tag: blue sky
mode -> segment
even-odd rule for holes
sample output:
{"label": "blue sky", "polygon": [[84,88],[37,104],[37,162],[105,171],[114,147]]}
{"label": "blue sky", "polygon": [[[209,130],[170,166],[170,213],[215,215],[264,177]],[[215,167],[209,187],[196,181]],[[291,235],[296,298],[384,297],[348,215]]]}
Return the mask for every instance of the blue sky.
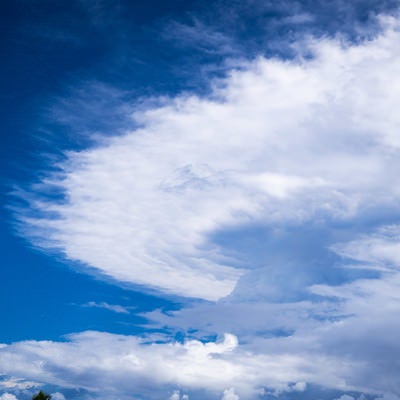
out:
{"label": "blue sky", "polygon": [[2,137],[0,188],[2,192],[0,254],[0,400],[26,400],[41,388],[52,394],[53,400],[138,399],[192,400],[313,399],[327,400],[400,399],[399,359],[400,266],[399,159],[400,18],[398,1],[172,1],[104,1],[100,0],[48,1],[4,1],[1,16]]}

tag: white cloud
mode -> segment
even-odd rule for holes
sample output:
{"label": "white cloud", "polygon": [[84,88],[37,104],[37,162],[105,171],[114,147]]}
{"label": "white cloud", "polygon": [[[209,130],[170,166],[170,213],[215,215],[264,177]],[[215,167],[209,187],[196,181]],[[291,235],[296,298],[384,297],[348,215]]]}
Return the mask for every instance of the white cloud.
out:
{"label": "white cloud", "polygon": [[180,400],[180,391],[174,391],[172,395],[170,396],[169,400]]}
{"label": "white cloud", "polygon": [[237,395],[236,394],[234,388],[231,388],[224,390],[222,400],[239,400],[239,396]]}
{"label": "white cloud", "polygon": [[189,400],[189,396],[186,394],[182,394],[181,396],[181,392],[179,390],[175,390],[171,396],[170,395],[169,400]]}
{"label": "white cloud", "polygon": [[54,400],[66,400],[64,395],[63,394],[59,392],[56,392],[51,394],[51,399]]}
{"label": "white cloud", "polygon": [[[165,385],[173,385],[191,390],[205,390],[211,393],[217,391],[221,393],[227,388],[235,386],[235,393],[228,389],[225,396],[242,394],[247,398],[254,397],[261,385],[284,390],[288,382],[307,381],[323,383],[333,387],[342,385],[342,378],[338,375],[348,372],[350,365],[337,369],[337,362],[334,357],[327,358],[323,355],[313,354],[306,357],[298,352],[292,354],[282,348],[280,352],[267,350],[263,354],[241,349],[235,336],[227,334],[222,342],[210,342],[204,343],[194,340],[187,341],[183,344],[175,343],[146,344],[136,337],[115,335],[98,332],[86,332],[78,334],[70,335],[67,342],[33,341],[19,342],[0,350],[0,368],[10,374],[28,379],[36,379],[62,387],[76,387],[94,392],[117,393],[122,397],[153,388],[158,388],[165,393]],[[153,398],[160,398],[160,394],[153,391]],[[270,346],[276,346],[275,342]]]}
{"label": "white cloud", "polygon": [[[131,336],[121,336],[97,332],[85,332],[78,334],[70,335],[67,342],[33,341],[19,342],[0,349],[0,369],[11,375],[27,379],[37,377],[44,382],[66,387],[79,387],[97,392],[100,380],[103,391],[118,389],[123,393],[129,393],[142,386],[174,384],[202,388],[220,388],[220,390],[235,378],[239,378],[243,367],[233,365],[229,360],[229,354],[237,349],[238,344],[235,336],[226,334],[223,341],[204,343],[194,340],[182,344],[178,343],[156,344],[146,345],[141,339]],[[223,376],[218,372],[224,370]]]}
{"label": "white cloud", "polygon": [[396,19],[381,19],[386,28],[379,37],[358,45],[342,44],[334,40],[311,40],[303,52],[313,52],[313,58],[284,61],[260,58],[231,73],[224,81],[217,84],[210,99],[183,95],[165,102],[158,108],[142,110],[134,116],[142,127],[84,151],[68,153],[68,160],[59,165],[62,171],[36,185],[37,191],[55,184],[65,192],[66,200],[61,204],[38,200],[32,206],[46,213],[55,213],[57,217],[25,218],[27,232],[41,246],[57,247],[70,259],[80,261],[117,280],[149,286],[171,293],[214,300],[230,295],[244,270],[210,239],[215,232],[248,224],[260,224],[271,227],[287,222],[303,223],[309,220],[350,220],[383,208],[396,208],[399,200],[400,138],[398,131],[400,120],[398,110],[400,79],[397,69],[400,59],[400,36]]}
{"label": "white cloud", "polygon": [[17,397],[14,395],[10,393],[2,393],[4,394],[0,395],[0,400],[17,400]]}
{"label": "white cloud", "polygon": [[376,269],[381,270],[385,268],[399,268],[400,264],[400,226],[396,225],[382,226],[378,231],[371,234],[364,234],[362,238],[358,238],[347,243],[333,245],[332,249],[342,256],[362,262],[367,263],[366,267],[368,267],[371,263]]}
{"label": "white cloud", "polygon": [[[9,376],[7,377],[1,377],[0,382],[0,389],[11,390],[23,390],[38,386],[40,385],[40,383],[17,378],[15,377]],[[0,349],[4,347],[4,348],[8,346],[6,345],[2,345],[4,346],[0,346]]]}
{"label": "white cloud", "polygon": [[120,305],[116,305],[110,304],[106,302],[102,302],[98,303],[93,301],[91,301],[83,305],[83,307],[99,308],[104,309],[118,313],[129,314],[129,308]]}
{"label": "white cloud", "polygon": [[[249,367],[243,370],[253,388],[265,385],[276,397],[284,392],[306,391],[309,383],[349,391],[357,391],[387,397],[396,397],[400,391],[397,377],[400,371],[396,361],[400,356],[398,341],[400,302],[400,272],[396,254],[391,248],[400,241],[397,226],[390,225],[368,235],[364,234],[346,244],[337,244],[334,249],[345,249],[347,258],[363,253],[359,268],[364,268],[362,262],[368,266],[379,261],[381,267],[373,277],[355,279],[339,284],[323,284],[310,286],[309,291],[321,297],[312,300],[276,304],[257,302],[236,302],[235,298],[214,304],[197,304],[166,315],[160,312],[144,314],[155,322],[155,327],[167,327],[174,331],[190,332],[194,330],[205,337],[221,330],[230,330],[239,336],[241,344],[232,355],[246,352],[250,358],[235,357],[231,361],[242,368]],[[365,252],[360,252],[359,247],[365,245]],[[265,373],[257,376],[257,369]],[[232,386],[238,382],[233,381]]]}
{"label": "white cloud", "polygon": [[[400,393],[397,360],[400,356],[398,341],[400,302],[400,272],[392,270],[374,279],[360,279],[337,286],[315,285],[311,289],[314,293],[325,297],[326,301],[271,304],[203,304],[178,312],[168,320],[160,320],[162,327],[173,321],[184,331],[196,329],[209,334],[225,327],[235,327],[241,338],[227,333],[222,341],[201,342],[197,340],[188,340],[184,343],[153,341],[132,336],[115,335],[99,332],[85,332],[71,335],[63,342],[39,341],[18,342],[0,347],[0,370],[19,379],[35,380],[63,387],[81,388],[99,394],[110,393],[122,399],[130,398],[137,393],[146,393],[148,399],[158,399],[177,387],[171,398],[184,400],[181,389],[190,394],[197,391],[205,391],[201,398],[214,399],[223,392],[223,398],[256,398],[264,387],[276,397],[285,392],[305,392],[309,384],[351,392],[358,391],[390,398]],[[291,329],[288,335],[265,335],[261,329]],[[211,317],[203,321],[202,313]],[[252,321],[258,319],[258,324]]]}
{"label": "white cloud", "polygon": [[346,394],[343,395],[336,399],[334,400],[355,400],[354,397]]}
{"label": "white cloud", "polygon": [[[121,398],[129,398],[137,393],[147,393],[147,399],[157,399],[164,394],[167,386],[183,387],[189,392],[204,390],[207,394],[206,398],[214,398],[216,392],[224,393],[225,398],[256,398],[260,388],[266,387],[274,389],[276,393],[305,390],[307,382],[341,390],[351,390],[363,388],[381,393],[385,391],[375,382],[358,381],[363,373],[363,365],[356,356],[353,361],[338,354],[329,354],[330,343],[321,348],[325,334],[332,339],[341,331],[332,326],[327,329],[322,326],[310,334],[299,333],[293,337],[255,340],[248,345],[239,345],[236,336],[226,334],[222,342],[202,342],[190,339],[184,343],[148,343],[136,337],[116,335],[97,332],[86,332],[70,335],[65,342],[37,341],[17,342],[0,350],[0,369],[12,375],[27,379],[39,379],[43,382],[61,387],[85,389],[95,394],[113,394]],[[177,398],[181,393],[177,391],[171,395]]]}
{"label": "white cloud", "polygon": [[292,390],[295,391],[302,392],[306,390],[307,386],[306,382],[297,382],[292,386]]}

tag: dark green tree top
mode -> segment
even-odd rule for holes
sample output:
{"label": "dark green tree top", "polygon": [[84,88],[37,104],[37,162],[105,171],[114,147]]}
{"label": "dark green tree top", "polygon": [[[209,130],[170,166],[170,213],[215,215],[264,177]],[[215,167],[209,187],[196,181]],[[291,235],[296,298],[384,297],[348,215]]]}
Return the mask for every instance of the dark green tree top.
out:
{"label": "dark green tree top", "polygon": [[33,394],[32,400],[49,400],[51,399],[51,395],[47,394],[43,391],[41,390],[40,392],[34,395]]}

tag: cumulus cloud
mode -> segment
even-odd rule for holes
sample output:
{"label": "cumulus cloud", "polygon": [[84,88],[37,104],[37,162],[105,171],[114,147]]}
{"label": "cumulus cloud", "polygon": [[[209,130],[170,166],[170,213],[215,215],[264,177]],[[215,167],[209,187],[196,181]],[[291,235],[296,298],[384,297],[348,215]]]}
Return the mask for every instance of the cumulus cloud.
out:
{"label": "cumulus cloud", "polygon": [[234,388],[230,388],[225,390],[224,391],[223,395],[222,400],[239,400],[239,396],[235,394],[235,392]]}
{"label": "cumulus cloud", "polygon": [[[385,329],[390,328],[397,333],[398,323],[394,321],[390,327],[383,319],[377,322],[373,333],[366,330],[368,320],[361,314],[355,318],[335,323],[321,322],[313,331],[300,329],[294,334],[287,337],[253,338],[252,342],[239,345],[237,337],[226,333],[222,341],[201,342],[197,340],[188,340],[183,343],[167,341],[150,343],[146,340],[133,336],[126,336],[95,332],[85,332],[71,335],[63,342],[41,341],[27,341],[5,346],[0,351],[0,369],[7,374],[27,379],[39,379],[43,382],[66,388],[80,388],[96,394],[100,393],[125,398],[147,393],[146,398],[158,399],[165,394],[166,387],[183,387],[188,394],[203,391],[201,398],[215,399],[218,391],[223,398],[256,398],[263,388],[268,388],[276,396],[286,392],[306,391],[307,383],[345,391],[360,391],[377,394],[396,394],[400,389],[396,380],[398,371],[394,364],[397,357],[388,357],[388,350],[394,356],[398,351],[396,334],[387,337],[384,344],[376,337]],[[183,399],[189,396],[176,389],[171,398]],[[371,381],[371,374],[377,376]]]}
{"label": "cumulus cloud", "polygon": [[10,393],[2,393],[4,394],[0,395],[0,400],[17,400],[17,397],[14,395]]}
{"label": "cumulus cloud", "polygon": [[[116,335],[97,332],[84,332],[69,336],[66,342],[34,341],[19,342],[2,348],[0,352],[0,369],[11,375],[32,379],[40,378],[42,382],[65,387],[78,387],[95,393],[100,390],[104,393],[116,393],[121,397],[134,395],[150,388],[159,388],[163,393],[167,385],[187,388],[192,391],[201,390],[224,393],[225,398],[237,398],[240,393],[250,398],[255,396],[260,387],[267,386],[283,391],[290,390],[287,382],[308,381],[323,383],[334,387],[342,384],[341,374],[348,370],[349,366],[338,369],[336,358],[315,354],[305,358],[301,353],[294,354],[287,351],[259,353],[241,349],[235,336],[226,333],[222,342],[204,342],[189,340],[184,343],[173,342],[148,344],[137,337]],[[160,398],[160,394],[153,390],[148,398]],[[181,393],[177,391],[171,395],[178,399]],[[235,386],[235,391],[229,388]]]}
{"label": "cumulus cloud", "polygon": [[180,391],[179,390],[175,390],[171,396],[170,396],[169,400],[189,400],[189,396],[185,394],[181,395]]}
{"label": "cumulus cloud", "polygon": [[[221,386],[221,391],[226,383],[240,376],[242,369],[239,365],[232,365],[226,357],[238,347],[237,337],[226,334],[223,341],[203,343],[195,340],[188,341],[183,344],[177,343],[145,345],[141,339],[131,336],[121,336],[97,332],[85,332],[78,334],[70,335],[68,342],[48,342],[26,341],[7,346],[2,349],[0,365],[9,375],[39,377],[43,381],[67,387],[74,384],[86,389],[96,391],[101,387],[105,390],[121,385],[121,390],[134,389],[145,382],[160,383],[172,383],[197,387],[207,386],[211,388]],[[221,370],[225,371],[223,375],[219,374]],[[166,368],[167,363],[171,366]]]}
{"label": "cumulus cloud", "polygon": [[[314,285],[309,289],[321,299],[317,301],[276,304],[237,304],[233,303],[199,304],[190,309],[178,311],[168,319],[160,319],[160,324],[165,327],[174,323],[181,329],[210,335],[227,327],[235,327],[239,337],[227,333],[221,341],[203,341],[188,339],[183,343],[170,341],[166,336],[156,339],[108,334],[100,332],[86,332],[70,335],[63,342],[41,341],[27,341],[0,347],[0,371],[18,379],[35,380],[63,387],[76,387],[96,393],[101,387],[102,393],[109,393],[121,398],[129,398],[138,393],[146,393],[149,399],[165,397],[166,388],[184,388],[185,392],[206,391],[199,398],[256,398],[261,392],[278,396],[285,393],[306,391],[309,384],[349,392],[357,391],[394,399],[400,392],[397,360],[400,356],[398,341],[400,302],[400,272],[392,269],[373,279],[358,279],[338,285]],[[184,399],[187,395],[176,389],[171,398]],[[161,318],[159,314],[152,314],[154,319]],[[385,240],[380,230],[380,240]],[[363,235],[362,241],[369,239]]]}
{"label": "cumulus cloud", "polygon": [[[323,284],[310,286],[308,290],[318,297],[311,300],[285,303],[237,302],[233,299],[215,304],[199,304],[173,312],[168,315],[158,312],[146,314],[157,327],[168,327],[174,331],[197,332],[205,336],[227,329],[237,334],[241,342],[239,349],[252,355],[252,363],[265,373],[253,382],[253,386],[272,388],[270,392],[277,396],[285,392],[306,391],[309,383],[349,391],[357,391],[387,397],[399,395],[400,391],[397,378],[399,371],[396,361],[400,355],[397,333],[400,328],[400,323],[397,316],[400,311],[400,272],[396,254],[391,247],[400,242],[397,237],[397,226],[391,225],[363,235],[345,244],[336,244],[333,248],[341,250],[343,268],[353,268],[350,257],[356,257],[359,253],[358,249],[366,243],[375,243],[378,237],[380,267],[373,276],[350,280],[340,284]],[[357,267],[368,269],[377,262],[377,253],[371,244]],[[267,363],[267,359],[275,361],[288,372],[294,366],[293,374],[273,375],[279,371]],[[242,366],[249,364],[240,357],[233,362]],[[250,369],[246,373],[251,377],[255,372]],[[344,257],[344,246],[348,258]]]}
{"label": "cumulus cloud", "polygon": [[52,400],[66,400],[64,395],[63,394],[59,392],[54,392],[56,393],[52,393],[51,396]]}
{"label": "cumulus cloud", "polygon": [[172,395],[170,396],[169,400],[180,400],[180,392],[178,391],[174,391]]}

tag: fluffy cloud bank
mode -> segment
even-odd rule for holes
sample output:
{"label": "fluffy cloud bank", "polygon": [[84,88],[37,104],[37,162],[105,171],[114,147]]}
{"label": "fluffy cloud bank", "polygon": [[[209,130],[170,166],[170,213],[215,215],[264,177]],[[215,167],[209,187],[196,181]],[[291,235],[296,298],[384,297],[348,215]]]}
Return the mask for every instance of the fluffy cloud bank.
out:
{"label": "fluffy cloud bank", "polygon": [[[146,344],[143,340],[130,336],[122,336],[96,332],[85,332],[78,334],[70,335],[66,342],[32,341],[21,342],[3,347],[0,351],[0,370],[12,376],[38,380],[42,382],[66,388],[77,388],[84,389],[94,394],[120,398],[139,397],[148,391],[147,398],[156,399],[170,387],[185,388],[196,396],[196,391],[206,391],[206,398],[239,399],[239,394],[247,398],[256,398],[263,387],[273,388],[279,392],[305,390],[305,381],[323,383],[329,387],[348,388],[344,382],[343,378],[355,364],[345,364],[333,356],[319,355],[315,353],[306,358],[299,353],[283,351],[279,354],[260,354],[241,349],[235,336],[226,333],[223,341],[202,343],[196,340],[190,340],[184,343],[160,343]],[[180,391],[174,391],[172,398],[180,398]]]}
{"label": "fluffy cloud bank", "polygon": [[17,400],[17,397],[14,395],[10,393],[4,393],[0,396],[0,400]]}
{"label": "fluffy cloud bank", "polygon": [[310,220],[350,220],[375,213],[382,208],[397,209],[399,196],[400,144],[398,102],[400,50],[400,35],[396,19],[382,19],[383,34],[357,45],[336,40],[310,40],[301,46],[297,59],[285,60],[260,58],[231,72],[226,79],[216,82],[212,93],[207,97],[181,95],[155,108],[140,109],[134,116],[138,128],[121,136],[105,140],[102,144],[84,151],[68,153],[68,159],[59,165],[61,172],[48,177],[35,187],[46,192],[55,187],[64,193],[64,202],[36,199],[32,206],[43,215],[39,217],[24,217],[27,234],[40,246],[58,248],[69,259],[79,261],[117,280],[148,286],[170,293],[215,301],[229,295],[245,272],[242,265],[211,239],[213,233],[255,223],[272,228],[285,223],[305,223]]}
{"label": "fluffy cloud bank", "polygon": [[[314,293],[332,300],[312,305],[303,302],[272,305],[261,312],[258,304],[254,311],[249,305],[246,317],[237,314],[232,323],[239,335],[225,334],[221,341],[187,340],[183,343],[172,341],[165,336],[163,341],[98,332],[86,332],[70,335],[63,341],[27,341],[1,346],[0,351],[0,373],[12,377],[22,385],[25,379],[70,389],[77,388],[87,391],[95,397],[153,399],[167,398],[176,399],[253,399],[307,391],[312,385],[347,393],[361,392],[395,400],[400,398],[397,361],[400,356],[397,333],[400,327],[397,316],[400,311],[400,272],[392,272],[377,279],[359,280],[338,286],[319,285],[311,288]],[[223,321],[224,309],[217,309],[222,306],[216,303],[214,312],[222,318],[217,326],[212,316],[208,322],[188,320],[188,328],[209,329],[209,333],[229,325]],[[286,324],[291,324],[292,334],[265,336],[259,329],[281,329]],[[256,318],[262,320],[257,327],[247,327],[247,321]],[[290,311],[294,307],[302,317],[291,321]],[[171,320],[182,327],[186,322],[172,316]]]}
{"label": "fluffy cloud bank", "polygon": [[[67,342],[29,341],[16,343],[0,349],[0,370],[12,376],[37,379],[42,382],[65,387],[77,387],[94,392],[120,396],[131,396],[150,388],[159,388],[164,392],[167,385],[186,387],[192,390],[205,389],[215,393],[222,392],[229,385],[234,384],[248,392],[264,373],[258,370],[260,364],[275,366],[277,361],[269,361],[268,357],[237,353],[238,345],[236,336],[226,334],[223,341],[204,343],[194,340],[183,343],[145,344],[143,340],[131,336],[121,336],[97,332],[84,332],[68,336]],[[290,370],[285,373],[282,367],[272,373],[273,377],[284,373],[291,375]],[[153,389],[154,393],[148,398],[159,398],[160,393]],[[180,391],[175,391],[171,398],[180,398]],[[245,362],[233,362],[238,357]],[[252,382],[247,382],[249,375]]]}
{"label": "fluffy cloud bank", "polygon": [[[183,331],[198,331],[209,335],[227,328],[234,330],[236,335],[226,333],[221,341],[187,340],[183,343],[172,341],[167,336],[143,338],[98,332],[84,332],[67,336],[64,341],[26,341],[0,346],[0,373],[10,377],[2,387],[7,388],[21,388],[46,384],[56,385],[62,388],[80,388],[96,397],[152,399],[168,398],[176,400],[262,398],[306,391],[310,385],[351,393],[360,392],[388,399],[396,400],[400,399],[399,370],[397,361],[400,356],[398,341],[400,302],[400,275],[396,253],[392,251],[393,242],[399,237],[400,227],[391,225],[369,235],[364,235],[344,245],[337,244],[334,248],[346,254],[343,268],[372,268],[380,273],[375,278],[358,279],[338,285],[314,285],[308,290],[318,297],[315,301],[302,301],[291,303],[248,303],[238,302],[201,303],[162,317],[155,313],[147,316],[159,321],[164,328],[176,326]],[[363,257],[363,264],[353,266],[350,261],[359,259],[359,249],[367,243],[375,243]],[[290,331],[285,334],[267,334],[268,331]],[[5,400],[11,400],[13,395],[6,392]]]}

